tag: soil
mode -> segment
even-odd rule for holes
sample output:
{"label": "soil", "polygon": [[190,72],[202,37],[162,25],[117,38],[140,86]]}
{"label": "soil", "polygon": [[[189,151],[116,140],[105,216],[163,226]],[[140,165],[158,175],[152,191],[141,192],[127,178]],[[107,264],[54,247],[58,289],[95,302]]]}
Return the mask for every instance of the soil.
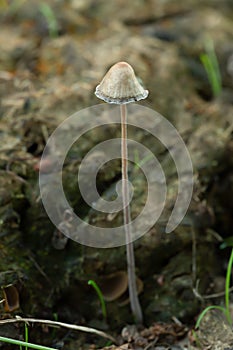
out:
{"label": "soil", "polygon": [[[233,119],[233,8],[231,0],[188,0],[181,2],[157,0],[115,1],[76,0],[65,1],[53,0],[46,4],[36,0],[1,0],[0,5],[0,97],[0,283],[1,287],[0,316],[2,321],[17,316],[51,320],[101,329],[116,338],[115,346],[100,336],[59,328],[51,328],[46,325],[29,323],[29,341],[60,349],[173,349],[233,349],[233,331],[219,310],[207,313],[198,330],[193,331],[199,314],[208,305],[224,305],[225,274],[232,246],[233,208]],[[117,61],[126,61],[131,64],[143,85],[149,90],[149,97],[138,104],[158,112],[174,125],[184,141],[192,159],[194,187],[191,203],[185,217],[172,233],[166,235],[165,227],[174,206],[178,191],[176,166],[167,148],[150,134],[133,126],[128,127],[129,137],[149,148],[163,168],[167,183],[167,197],[162,215],[146,234],[134,242],[137,273],[144,320],[144,326],[134,326],[126,289],[119,298],[107,301],[107,320],[103,316],[98,295],[88,283],[91,278],[101,286],[103,294],[108,293],[103,286],[115,283],[104,283],[126,272],[125,246],[103,249],[82,245],[65,236],[51,222],[42,204],[38,179],[39,170],[45,174],[56,170],[56,164],[46,160],[40,165],[40,159],[49,136],[64,121],[74,113],[99,103],[94,91],[108,69]],[[62,175],[65,194],[75,213],[90,223],[105,227],[117,227],[122,221],[122,215],[107,215],[90,208],[82,198],[76,179],[82,159],[93,147],[106,140],[121,136],[117,125],[93,128],[73,145],[66,158]],[[97,188],[106,199],[112,199],[114,187],[121,176],[120,160],[116,159],[100,168],[97,178]],[[144,205],[147,188],[144,173],[131,161],[128,173],[135,189],[132,205],[132,216],[137,217]],[[221,74],[220,90],[218,94],[214,93],[200,57],[212,42]],[[24,326],[20,323],[0,324],[0,335],[24,340]],[[104,152],[94,151],[88,171],[92,172],[93,165],[106,158]],[[70,214],[64,211],[62,225],[70,226]],[[12,345],[0,343],[1,349],[12,349]],[[67,138],[78,129],[67,130]]]}

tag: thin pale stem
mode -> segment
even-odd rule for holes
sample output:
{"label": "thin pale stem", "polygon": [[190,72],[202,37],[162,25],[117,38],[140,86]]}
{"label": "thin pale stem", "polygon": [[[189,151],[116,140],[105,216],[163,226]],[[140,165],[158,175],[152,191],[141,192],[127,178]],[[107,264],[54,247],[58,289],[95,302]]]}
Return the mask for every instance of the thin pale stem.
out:
{"label": "thin pale stem", "polygon": [[196,234],[195,229],[192,224],[191,230],[192,236],[192,276],[193,286],[195,286],[197,278],[197,249]]}
{"label": "thin pale stem", "polygon": [[132,230],[130,225],[131,221],[131,216],[129,200],[128,172],[128,159],[127,136],[127,109],[125,104],[120,105],[121,108],[121,146],[122,168],[122,191],[123,209],[124,225],[126,237],[127,264],[128,274],[129,295],[132,312],[134,316],[137,323],[143,323],[143,318],[141,309],[137,293],[136,279],[135,266],[134,249],[132,239]]}

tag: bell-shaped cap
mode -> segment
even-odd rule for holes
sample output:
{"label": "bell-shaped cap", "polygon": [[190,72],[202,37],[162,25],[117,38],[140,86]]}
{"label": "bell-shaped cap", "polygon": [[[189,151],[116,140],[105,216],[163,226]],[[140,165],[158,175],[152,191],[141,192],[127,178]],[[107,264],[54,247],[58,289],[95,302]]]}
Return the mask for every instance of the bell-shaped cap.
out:
{"label": "bell-shaped cap", "polygon": [[108,103],[119,104],[125,104],[141,100],[147,98],[148,94],[148,90],[144,90],[144,89],[140,84],[135,75],[133,68],[126,62],[118,62],[110,68],[100,83],[96,88],[95,95],[99,98],[103,100]]}

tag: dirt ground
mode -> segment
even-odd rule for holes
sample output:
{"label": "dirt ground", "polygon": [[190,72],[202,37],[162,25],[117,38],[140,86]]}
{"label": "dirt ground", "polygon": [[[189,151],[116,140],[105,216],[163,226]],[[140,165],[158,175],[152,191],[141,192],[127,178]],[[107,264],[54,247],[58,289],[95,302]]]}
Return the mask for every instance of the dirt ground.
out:
{"label": "dirt ground", "polygon": [[[42,2],[35,0],[0,0],[0,262],[0,317],[3,322],[16,316],[43,319],[95,328],[112,335],[117,340],[115,345],[100,336],[64,328],[51,328],[46,325],[29,323],[29,341],[60,349],[152,349],[161,350],[206,349],[221,350],[233,348],[233,334],[230,326],[219,312],[215,310],[206,315],[198,331],[193,332],[199,313],[208,305],[224,305],[225,276],[232,245],[233,209],[233,137],[233,5],[231,0],[188,0],[184,1],[162,0],[111,1],[79,0]],[[125,247],[102,249],[82,245],[63,235],[52,223],[43,207],[38,180],[42,153],[49,137],[60,124],[73,114],[100,103],[94,92],[107,70],[117,61],[127,61],[134,69],[144,87],[149,90],[149,97],[138,104],[161,114],[175,127],[184,141],[192,160],[194,187],[191,203],[183,220],[171,234],[165,234],[166,224],[176,201],[178,191],[176,167],[168,149],[146,131],[130,126],[128,135],[151,150],[164,170],[167,183],[167,198],[162,214],[150,230],[134,243],[141,304],[144,316],[144,325],[136,328],[131,313],[126,289],[120,295],[107,302],[107,319],[103,317],[98,296],[88,282],[91,278],[100,285],[104,296],[126,270]],[[90,223],[105,227],[118,226],[122,220],[122,215],[107,216],[90,208],[83,200],[75,178],[83,158],[93,147],[109,138],[119,137],[120,131],[117,126],[89,130],[70,151],[65,160],[62,178],[65,193],[74,212]],[[111,198],[113,188],[121,175],[119,158],[102,166],[97,177],[97,189],[107,198]],[[135,188],[132,213],[135,217],[140,213],[144,204],[146,191],[145,177],[135,164],[130,164],[130,176]],[[24,325],[16,322],[0,324],[0,336],[24,339]],[[214,90],[200,57],[204,54],[216,55],[217,65],[211,70],[219,85]],[[89,170],[106,155],[97,151],[94,155]],[[41,166],[44,173],[56,170],[53,164],[44,162]],[[12,345],[0,343],[2,349],[13,349]],[[67,131],[67,138],[79,129]]]}

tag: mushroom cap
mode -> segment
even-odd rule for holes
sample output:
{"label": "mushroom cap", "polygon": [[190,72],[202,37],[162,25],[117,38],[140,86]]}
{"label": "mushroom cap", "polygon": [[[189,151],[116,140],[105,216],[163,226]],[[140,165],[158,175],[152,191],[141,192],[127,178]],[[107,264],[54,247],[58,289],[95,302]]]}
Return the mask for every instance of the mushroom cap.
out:
{"label": "mushroom cap", "polygon": [[138,81],[135,75],[133,68],[126,62],[118,62],[110,68],[100,83],[96,88],[95,95],[99,98],[103,100],[108,103],[117,104],[125,104],[147,98],[149,92],[142,87]]}
{"label": "mushroom cap", "polygon": [[3,290],[4,302],[4,308],[6,312],[11,312],[19,308],[20,307],[19,300],[19,294],[17,289],[14,285],[10,284],[10,285],[3,287],[2,292]]}
{"label": "mushroom cap", "polygon": [[[98,284],[101,290],[103,296],[106,301],[113,301],[118,299],[119,301],[119,305],[121,306],[125,305],[129,303],[129,299],[127,291],[128,287],[128,276],[126,271],[122,271],[120,270],[106,276],[102,276],[99,281]],[[137,294],[140,294],[143,290],[143,284],[142,280],[137,277],[136,280]]]}
{"label": "mushroom cap", "polygon": [[118,271],[116,272],[101,278],[101,280],[99,284],[104,298],[107,301],[112,301],[117,299],[127,290],[128,284],[128,277],[126,272],[124,271]]}

